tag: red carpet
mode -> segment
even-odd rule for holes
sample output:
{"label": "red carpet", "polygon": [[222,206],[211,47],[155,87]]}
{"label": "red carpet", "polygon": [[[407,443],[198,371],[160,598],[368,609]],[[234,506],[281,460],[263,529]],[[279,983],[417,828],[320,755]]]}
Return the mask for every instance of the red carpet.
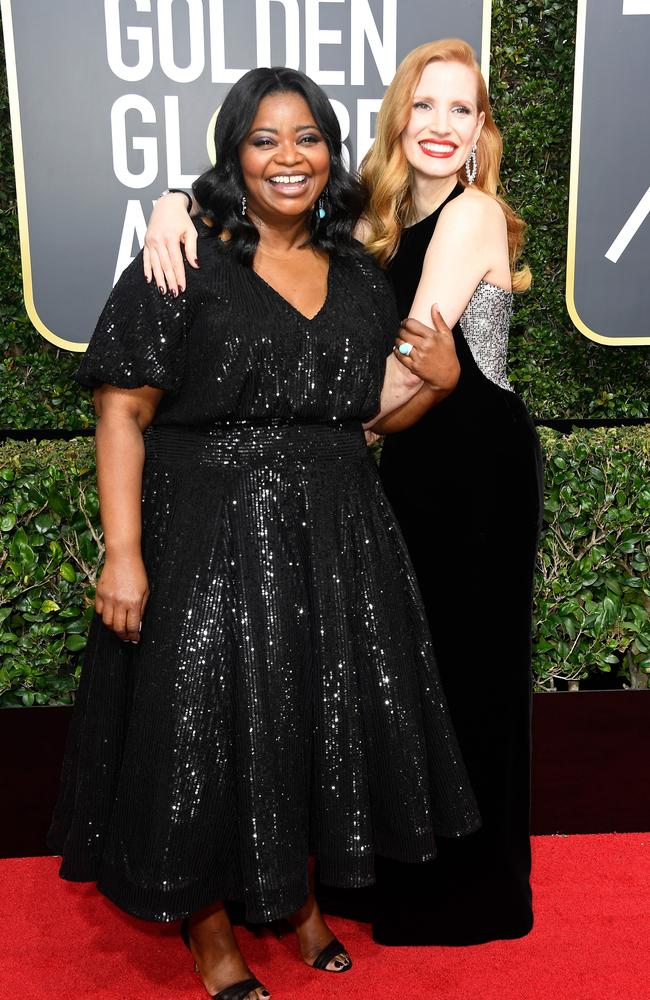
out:
{"label": "red carpet", "polygon": [[[349,974],[334,978],[299,965],[292,939],[253,938],[245,931],[239,932],[246,955],[277,1000],[384,1000],[618,1000],[650,999],[650,963],[648,942],[650,931],[650,834],[534,838],[534,882],[537,917],[536,927],[529,938],[462,949],[436,948],[381,948],[371,941],[368,926],[332,919],[332,927],[348,946],[356,963]],[[0,1000],[205,1000],[206,996],[174,928],[129,919],[89,886],[70,885],[58,879],[56,858],[0,860],[0,910],[3,920]]]}

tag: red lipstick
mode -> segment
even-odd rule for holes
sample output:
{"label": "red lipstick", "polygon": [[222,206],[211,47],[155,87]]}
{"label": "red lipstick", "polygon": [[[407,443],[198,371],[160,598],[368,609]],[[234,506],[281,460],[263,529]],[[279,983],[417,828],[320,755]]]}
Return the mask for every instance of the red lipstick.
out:
{"label": "red lipstick", "polygon": [[[441,141],[432,139],[428,139],[419,141],[419,145],[423,153],[428,156],[435,158],[449,158],[454,155],[458,147],[453,143],[445,141]],[[425,143],[442,147],[446,147],[446,151],[439,151],[425,148]]]}

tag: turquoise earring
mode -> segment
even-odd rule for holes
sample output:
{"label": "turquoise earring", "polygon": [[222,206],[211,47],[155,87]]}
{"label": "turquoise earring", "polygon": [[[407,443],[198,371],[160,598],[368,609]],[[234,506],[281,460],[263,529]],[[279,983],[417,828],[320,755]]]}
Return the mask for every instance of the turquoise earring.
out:
{"label": "turquoise earring", "polygon": [[316,213],[319,221],[322,221],[328,214],[327,210],[329,206],[329,201],[326,187],[321,194],[315,207]]}

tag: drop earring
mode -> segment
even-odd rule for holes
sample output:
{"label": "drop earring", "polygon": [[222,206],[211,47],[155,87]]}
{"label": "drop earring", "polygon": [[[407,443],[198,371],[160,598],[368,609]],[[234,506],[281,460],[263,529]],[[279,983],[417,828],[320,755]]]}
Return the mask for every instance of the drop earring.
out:
{"label": "drop earring", "polygon": [[469,156],[465,163],[465,167],[468,185],[470,186],[474,184],[478,172],[477,149],[476,143],[472,147],[472,148]]}
{"label": "drop earring", "polygon": [[326,187],[321,194],[315,206],[315,209],[318,220],[321,221],[328,215],[329,200]]}
{"label": "drop earring", "polygon": [[241,215],[244,216],[246,215],[247,207],[247,200],[246,195],[245,193],[242,197],[241,202]]}

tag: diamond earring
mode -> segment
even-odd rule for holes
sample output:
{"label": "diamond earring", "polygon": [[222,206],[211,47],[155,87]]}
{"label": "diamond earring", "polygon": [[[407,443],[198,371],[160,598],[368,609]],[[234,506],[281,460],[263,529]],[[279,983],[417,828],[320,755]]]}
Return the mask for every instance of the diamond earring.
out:
{"label": "diamond earring", "polygon": [[241,202],[241,215],[244,216],[246,215],[247,205],[247,200],[246,195],[245,193],[242,197]]}
{"label": "diamond earring", "polygon": [[465,164],[467,180],[469,186],[473,185],[476,179],[478,170],[477,151],[477,147],[475,143]]}

